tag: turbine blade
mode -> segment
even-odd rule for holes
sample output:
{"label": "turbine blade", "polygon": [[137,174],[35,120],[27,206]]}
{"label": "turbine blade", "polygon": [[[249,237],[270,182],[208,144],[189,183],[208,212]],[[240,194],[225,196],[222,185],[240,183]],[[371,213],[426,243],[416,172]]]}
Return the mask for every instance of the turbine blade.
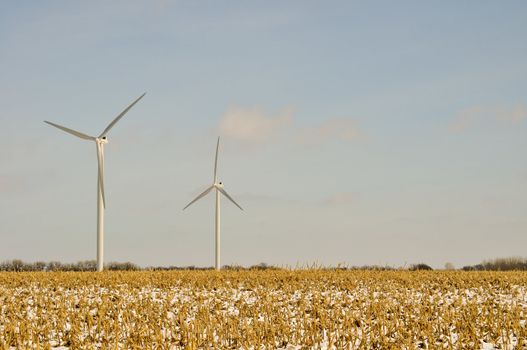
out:
{"label": "turbine blade", "polygon": [[82,139],[89,140],[95,140],[95,137],[90,136],[80,132],[65,127],[48,121],[43,121],[46,123],[64,131],[78,137]]}
{"label": "turbine blade", "polygon": [[126,113],[141,99],[146,95],[146,92],[143,94],[132,103],[115,118],[106,128],[99,136],[100,137],[102,137],[106,135],[110,130]]}
{"label": "turbine blade", "polygon": [[218,155],[219,147],[220,137],[218,137],[217,144],[215,159],[214,172],[214,183],[217,183],[217,173]]}
{"label": "turbine blade", "polygon": [[103,206],[105,209],[105,202],[104,181],[104,158],[103,151],[101,146],[98,142],[97,145],[98,166],[98,179],[99,189],[101,192],[103,202]]}
{"label": "turbine blade", "polygon": [[214,187],[214,185],[213,185],[209,187],[203,192],[199,195],[186,206],[182,209],[184,210],[197,201],[209,193]]}
{"label": "turbine blade", "polygon": [[223,188],[217,187],[218,190],[224,195],[233,203],[239,208],[242,210],[244,209],[234,201],[234,200]]}

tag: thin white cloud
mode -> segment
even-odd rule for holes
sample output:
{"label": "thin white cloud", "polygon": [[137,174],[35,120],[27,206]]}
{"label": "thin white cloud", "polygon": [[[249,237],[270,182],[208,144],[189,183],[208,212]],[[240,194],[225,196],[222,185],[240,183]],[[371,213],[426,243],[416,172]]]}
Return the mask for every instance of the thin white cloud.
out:
{"label": "thin white cloud", "polygon": [[352,141],[365,136],[355,121],[351,118],[331,118],[326,120],[317,126],[300,130],[299,135],[300,142],[314,144],[318,144],[333,140],[348,141]]}
{"label": "thin white cloud", "polygon": [[333,195],[329,197],[324,200],[324,204],[335,205],[345,205],[353,203],[356,201],[357,195],[356,193],[346,192],[341,192],[343,193],[338,193]]}
{"label": "thin white cloud", "polygon": [[275,115],[269,115],[259,108],[246,108],[238,106],[231,106],[225,113],[220,121],[219,126],[220,133],[225,136],[239,141],[252,142],[256,143],[266,141],[273,138],[282,130],[292,125],[293,117],[293,110],[289,108],[284,109]]}
{"label": "thin white cloud", "polygon": [[449,123],[448,127],[449,131],[457,133],[462,132],[468,129],[473,126],[482,111],[481,107],[474,106],[476,107],[470,107],[459,110],[456,114],[453,120]]}
{"label": "thin white cloud", "polygon": [[484,107],[476,106],[465,108],[458,111],[449,123],[448,128],[450,132],[459,133],[475,127],[479,125],[488,127],[495,126],[496,122],[500,122],[506,124],[518,124],[527,118],[527,106],[520,104],[511,108]]}
{"label": "thin white cloud", "polygon": [[11,193],[15,192],[19,190],[23,187],[24,184],[23,179],[8,175],[0,175],[0,193]]}
{"label": "thin white cloud", "polygon": [[499,120],[515,124],[521,122],[525,119],[527,118],[527,107],[523,105],[517,105],[517,106],[513,108],[510,110],[503,110],[499,112],[498,111],[497,117]]}

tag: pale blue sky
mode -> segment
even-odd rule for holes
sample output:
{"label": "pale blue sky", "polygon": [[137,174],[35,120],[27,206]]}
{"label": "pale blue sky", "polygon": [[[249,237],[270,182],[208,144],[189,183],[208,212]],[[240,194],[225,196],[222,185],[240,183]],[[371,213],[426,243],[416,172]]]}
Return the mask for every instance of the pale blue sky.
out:
{"label": "pale blue sky", "polygon": [[527,244],[527,162],[523,150],[527,149],[527,7],[526,1],[371,1],[367,2],[273,1],[145,1],[81,2],[63,1],[31,2],[5,1],[0,4],[0,162],[0,259],[76,261],[95,258],[96,155],[94,146],[43,124],[46,119],[89,134],[99,133],[128,104],[146,90],[148,94],[110,131],[106,154],[106,261],[132,261],[142,265],[213,265],[213,195],[182,212],[181,208],[211,182],[215,138],[222,135],[219,174],[230,194],[246,209],[243,213],[226,201],[222,215],[222,263],[250,265],[262,262],[281,265],[345,263],[351,265],[376,264],[400,265],[422,261],[440,268],[447,260],[459,266],[495,257],[524,255]]}

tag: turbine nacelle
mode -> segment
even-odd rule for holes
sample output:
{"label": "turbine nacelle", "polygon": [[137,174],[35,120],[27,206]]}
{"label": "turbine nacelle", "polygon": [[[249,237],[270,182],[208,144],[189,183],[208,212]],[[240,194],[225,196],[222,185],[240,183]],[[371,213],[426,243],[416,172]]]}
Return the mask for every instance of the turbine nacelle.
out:
{"label": "turbine nacelle", "polygon": [[107,137],[105,136],[97,138],[94,140],[99,144],[107,144],[108,142]]}
{"label": "turbine nacelle", "polygon": [[223,189],[224,188],[224,184],[221,182],[217,183],[216,182],[213,186],[219,189],[219,188]]}

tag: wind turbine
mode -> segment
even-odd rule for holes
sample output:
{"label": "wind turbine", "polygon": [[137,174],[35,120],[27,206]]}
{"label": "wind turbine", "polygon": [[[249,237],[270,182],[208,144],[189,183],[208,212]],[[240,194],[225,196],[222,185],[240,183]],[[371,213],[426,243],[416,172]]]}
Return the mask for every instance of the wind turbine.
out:
{"label": "wind turbine", "polygon": [[215,159],[214,168],[214,173],[213,184],[209,187],[203,192],[199,195],[186,206],[182,209],[184,210],[197,201],[208,194],[211,190],[216,189],[215,228],[215,269],[220,271],[220,193],[226,197],[240,209],[243,210],[243,208],[235,202],[233,198],[225,191],[223,183],[218,181],[217,173],[218,157],[219,145],[220,139],[218,136]]}
{"label": "wind turbine", "polygon": [[97,193],[97,271],[103,271],[104,241],[104,213],[105,203],[104,180],[104,145],[108,143],[106,135],[114,126],[139,100],[143,98],[146,93],[144,93],[119,114],[104,130],[100,135],[96,137],[87,135],[85,134],[65,127],[48,121],[44,122],[73,135],[85,140],[94,141],[96,145],[98,164]]}

